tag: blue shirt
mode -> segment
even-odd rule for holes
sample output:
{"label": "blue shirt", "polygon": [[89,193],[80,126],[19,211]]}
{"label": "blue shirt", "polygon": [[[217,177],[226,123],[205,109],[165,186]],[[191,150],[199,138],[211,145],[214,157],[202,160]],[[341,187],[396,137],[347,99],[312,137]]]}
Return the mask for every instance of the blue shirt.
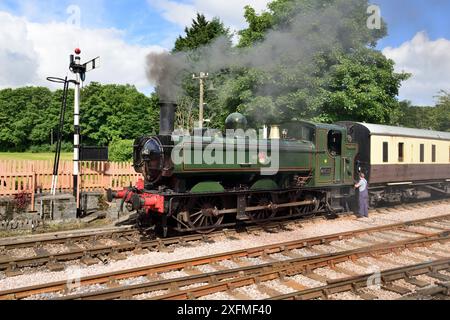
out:
{"label": "blue shirt", "polygon": [[362,177],[358,184],[359,186],[359,192],[364,192],[366,190],[367,186],[367,180],[363,178]]}

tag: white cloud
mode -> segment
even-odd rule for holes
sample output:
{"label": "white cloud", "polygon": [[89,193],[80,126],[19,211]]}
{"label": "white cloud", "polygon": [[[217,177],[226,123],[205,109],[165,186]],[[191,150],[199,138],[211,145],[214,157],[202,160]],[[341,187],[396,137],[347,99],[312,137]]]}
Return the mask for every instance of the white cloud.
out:
{"label": "white cloud", "polygon": [[33,44],[28,37],[27,25],[25,20],[11,16],[0,12],[0,62],[0,87],[11,86],[29,85],[38,79],[37,71],[38,65],[36,58],[37,53],[34,48]]}
{"label": "white cloud", "polygon": [[382,51],[386,56],[396,62],[396,72],[404,71],[412,74],[411,78],[403,83],[400,93],[400,98],[403,99],[411,100],[414,105],[430,106],[435,104],[435,96],[442,90],[450,91],[450,40],[444,39],[430,40],[426,32],[420,32],[415,35],[413,39],[404,43],[397,48],[387,47]]}
{"label": "white cloud", "polygon": [[242,28],[246,26],[244,15],[244,6],[249,5],[256,9],[257,12],[262,11],[271,0],[229,0],[225,1],[221,0],[190,0],[187,2],[179,2],[172,0],[148,0],[149,3],[155,8],[159,10],[165,19],[182,27],[190,25],[197,12],[203,13],[209,19],[214,17],[218,17],[228,26],[234,31]]}
{"label": "white cloud", "polygon": [[78,29],[74,26],[63,23],[32,23],[25,18],[17,17],[5,12],[0,12],[0,58],[2,62],[0,66],[0,87],[15,87],[27,85],[43,85],[51,87],[54,86],[45,80],[48,76],[64,77],[66,75],[72,76],[68,70],[69,56],[75,47],[80,47],[82,51],[82,62],[97,56],[101,56],[100,69],[88,73],[87,78],[88,82],[93,81],[104,83],[134,84],[140,91],[148,91],[152,88],[145,75],[145,56],[152,51],[163,51],[160,46],[148,46],[130,45],[123,40],[125,35],[122,31],[115,29],[90,29],[84,28]]}

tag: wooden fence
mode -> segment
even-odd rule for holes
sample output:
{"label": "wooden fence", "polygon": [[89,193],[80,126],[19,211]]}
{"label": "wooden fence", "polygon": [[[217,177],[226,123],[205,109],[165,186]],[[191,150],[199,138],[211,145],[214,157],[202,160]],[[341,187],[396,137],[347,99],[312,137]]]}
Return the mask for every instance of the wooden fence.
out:
{"label": "wooden fence", "polygon": [[[49,192],[51,188],[53,168],[53,161],[2,160],[0,162],[0,196],[11,196],[25,192],[33,195],[37,192]],[[131,163],[95,162],[81,162],[81,189],[86,192],[101,191],[107,188],[118,190],[135,183],[142,175],[135,172]],[[73,189],[73,161],[60,161],[57,189],[58,192],[71,192]]]}

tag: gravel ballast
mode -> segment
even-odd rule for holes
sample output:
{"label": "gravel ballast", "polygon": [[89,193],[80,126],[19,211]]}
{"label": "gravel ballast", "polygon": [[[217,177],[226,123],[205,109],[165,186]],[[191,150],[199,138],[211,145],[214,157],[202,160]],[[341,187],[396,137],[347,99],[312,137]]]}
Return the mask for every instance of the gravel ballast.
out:
{"label": "gravel ballast", "polygon": [[[163,252],[151,252],[141,255],[131,255],[126,260],[118,261],[112,261],[107,264],[100,263],[89,267],[82,265],[72,266],[77,268],[80,278],[99,274],[164,263],[185,259],[262,246],[272,244],[349,231],[412,220],[426,218],[450,213],[450,204],[440,204],[431,208],[416,208],[403,211],[397,211],[384,214],[376,214],[368,218],[362,219],[344,218],[333,220],[319,220],[302,222],[300,226],[293,226],[291,231],[287,231],[276,233],[262,233],[258,236],[254,235],[240,234],[238,240],[230,240],[225,237],[217,238],[214,243],[205,243],[201,242],[191,247],[185,247],[175,246],[173,253]],[[70,277],[66,271],[52,272],[45,270],[41,270],[32,273],[28,273],[15,277],[0,278],[0,290],[5,290],[42,284],[57,281],[65,281]],[[293,251],[300,255],[317,255],[305,249]],[[250,264],[259,264],[268,262],[261,259],[247,259]],[[425,231],[437,231],[429,229]],[[371,237],[365,235],[366,239]],[[356,245],[354,243],[348,247]]]}

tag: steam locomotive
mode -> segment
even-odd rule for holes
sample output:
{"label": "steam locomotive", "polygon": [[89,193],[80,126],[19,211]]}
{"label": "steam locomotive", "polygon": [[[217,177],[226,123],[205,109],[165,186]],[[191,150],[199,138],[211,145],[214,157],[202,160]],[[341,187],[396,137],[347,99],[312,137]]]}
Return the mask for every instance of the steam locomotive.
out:
{"label": "steam locomotive", "polygon": [[[370,184],[371,205],[392,201],[405,201],[418,198],[424,192],[441,196],[450,194],[450,133],[345,122],[334,124],[321,124],[304,121],[293,121],[266,127],[255,134],[246,134],[247,122],[243,115],[235,112],[226,119],[225,127],[232,135],[224,135],[219,130],[201,129],[188,133],[174,131],[176,104],[160,102],[160,135],[139,137],[134,144],[134,169],[144,177],[133,187],[117,192],[108,189],[108,200],[122,199],[122,206],[126,204],[128,210],[139,212],[140,222],[161,227],[163,235],[167,237],[168,231],[208,233],[218,228],[234,226],[238,223],[266,223],[270,221],[323,214],[333,217],[340,213],[351,211],[356,205],[354,184],[360,171],[366,173]],[[425,151],[429,146],[430,154]]]}

